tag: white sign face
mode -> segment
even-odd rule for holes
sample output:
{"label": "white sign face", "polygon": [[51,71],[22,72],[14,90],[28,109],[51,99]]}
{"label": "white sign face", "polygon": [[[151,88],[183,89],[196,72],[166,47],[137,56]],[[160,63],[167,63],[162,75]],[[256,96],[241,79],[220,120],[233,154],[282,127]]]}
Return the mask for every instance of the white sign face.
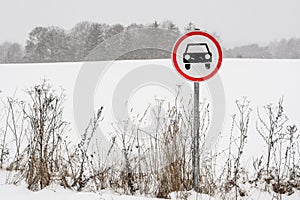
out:
{"label": "white sign face", "polygon": [[184,77],[189,80],[198,82],[199,81],[204,81],[210,78],[217,73],[221,65],[222,59],[222,51],[220,46],[216,39],[212,36],[204,32],[197,31],[193,31],[186,34],[181,37],[176,43],[173,49],[172,56],[172,60],[175,67],[178,72]]}

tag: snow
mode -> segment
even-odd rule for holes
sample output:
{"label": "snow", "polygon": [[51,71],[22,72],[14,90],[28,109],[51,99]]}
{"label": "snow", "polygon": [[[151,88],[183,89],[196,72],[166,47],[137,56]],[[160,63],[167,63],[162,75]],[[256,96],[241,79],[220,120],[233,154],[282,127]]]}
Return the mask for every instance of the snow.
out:
{"label": "snow", "polygon": [[143,200],[154,199],[152,198],[140,197],[134,196],[130,196],[114,194],[110,192],[90,193],[92,192],[76,192],[68,190],[61,188],[50,188],[35,192],[30,191],[23,186],[5,185],[1,186],[0,187],[0,194],[1,198],[13,200],[41,200],[39,199],[48,200],[53,200],[51,199],[60,200],[112,200],[110,199],[119,200],[123,200],[127,199],[134,200],[139,200],[139,199]]}
{"label": "snow", "polygon": [[100,192],[95,193],[89,192],[77,192],[62,188],[62,186],[52,185],[40,191],[34,192],[27,189],[25,183],[21,183],[17,185],[7,184],[10,179],[8,178],[12,176],[12,172],[0,170],[0,199],[19,200],[41,200],[39,199],[48,200],[94,200],[125,200],[149,200],[154,198],[140,197],[142,196],[135,196],[121,195],[108,190],[104,190]]}
{"label": "snow", "polygon": [[[0,184],[0,195],[1,199],[8,200],[42,200],[79,200],[160,200],[159,198],[149,197],[136,196],[122,195],[115,193],[111,191],[101,191],[96,193],[88,192],[77,192],[61,188],[60,186],[54,187],[52,186],[37,192],[33,192],[29,190],[24,186],[20,186],[8,185]],[[214,198],[207,195],[201,194],[195,193],[197,192],[189,191],[191,192],[171,193],[170,196],[172,200],[185,199],[184,197],[187,197],[186,200],[221,200],[221,198]],[[251,200],[267,200],[272,199],[272,195],[268,193],[254,190],[244,199]],[[297,192],[290,196],[282,196],[282,200],[296,200],[300,199],[300,193]]]}
{"label": "snow", "polygon": [[[270,103],[277,103],[280,97],[284,96],[284,102],[285,110],[289,116],[290,122],[299,125],[300,119],[299,105],[300,93],[297,93],[300,82],[300,60],[280,60],[274,59],[270,60],[256,59],[224,59],[219,74],[224,86],[225,94],[226,111],[225,115],[227,118],[223,130],[228,132],[230,125],[230,116],[237,111],[234,103],[236,99],[240,99],[244,96],[248,97],[255,112],[258,106],[261,107]],[[15,96],[19,98],[26,98],[23,91],[27,88],[41,82],[43,78],[48,79],[54,86],[62,86],[65,90],[67,97],[65,105],[65,119],[74,125],[73,97],[76,80],[81,68],[85,63],[79,62],[75,63],[10,64],[1,64],[0,67],[0,96]],[[101,126],[104,132],[114,132],[111,123],[117,119],[112,112],[112,97],[119,81],[130,72],[142,66],[153,65],[160,65],[165,66],[173,70],[171,60],[166,59],[162,60],[148,60],[118,61],[113,63],[103,76],[99,78],[94,96],[95,102],[94,108],[98,108],[104,104],[104,114],[105,118]],[[159,90],[157,84],[151,87],[142,87],[132,93],[128,102],[122,102],[122,105],[128,103],[128,108],[135,103],[133,113],[143,114],[149,103],[155,102],[154,97],[158,97],[172,101],[172,92],[162,87]],[[207,83],[201,83],[201,98],[205,98],[210,99],[210,93],[207,89]],[[73,133],[70,137],[76,137],[80,134],[73,134],[77,129],[76,127],[71,127]],[[181,78],[178,83],[187,82],[185,79]],[[257,143],[254,141],[249,141],[251,145]],[[191,88],[193,87],[192,82],[188,82]],[[101,67],[104,62],[99,62]],[[175,76],[179,76],[175,71]]]}
{"label": "snow", "polygon": [[[226,120],[223,129],[224,137],[227,137],[230,129],[230,117],[236,110],[234,103],[236,99],[246,96],[251,100],[251,104],[254,111],[253,116],[256,116],[256,108],[261,107],[269,103],[277,103],[280,97],[284,96],[284,107],[286,112],[290,119],[289,124],[295,124],[300,128],[300,106],[299,102],[300,98],[299,88],[300,82],[300,60],[287,60],[239,59],[224,59],[222,66],[219,73],[222,80],[225,91],[226,101]],[[65,106],[65,118],[74,125],[73,108],[73,94],[77,76],[83,63],[48,63],[44,64],[0,64],[0,88],[2,97],[9,96],[15,96],[19,98],[26,98],[21,90],[39,83],[41,79],[46,78],[53,84],[64,88],[67,96],[67,100]],[[0,199],[7,199],[16,200],[18,199],[27,200],[43,199],[47,200],[54,199],[58,200],[105,199],[123,199],[127,200],[140,199],[154,199],[156,198],[120,195],[111,191],[102,191],[98,193],[93,193],[83,192],[79,193],[56,186],[52,186],[39,192],[32,192],[26,189],[24,184],[16,186],[5,183],[8,176],[7,172],[0,171]],[[155,64],[163,65],[172,68],[171,60],[144,60],[140,61],[119,61],[115,62],[102,79],[95,94],[95,107],[101,105],[105,105],[104,120],[102,124],[103,129],[108,132],[112,132],[111,123],[114,119],[111,112],[112,108],[111,101],[113,88],[117,85],[119,79],[125,75],[130,71],[140,66]],[[263,151],[263,144],[259,135],[255,129],[255,120],[250,120],[249,138],[245,148],[246,149],[244,163],[245,166],[251,166],[254,156]],[[145,102],[137,103],[135,110],[136,113],[143,113],[148,101],[153,101],[152,97],[156,95],[163,95],[168,92],[163,89],[159,90],[156,85],[154,90],[149,88],[146,96],[144,91],[137,91],[130,96],[129,103],[140,102],[144,99]],[[272,195],[266,192],[259,191],[256,189],[247,188],[249,195],[246,199],[272,199]],[[201,195],[194,192],[187,192],[188,199],[215,199],[206,195]],[[201,86],[202,92],[200,97],[209,99],[209,93],[204,82]],[[299,191],[290,196],[283,196],[282,200],[292,200],[300,199]],[[76,127],[72,127],[70,138],[79,138]],[[173,193],[169,195],[174,199],[181,198],[183,194]],[[220,143],[218,149],[226,147],[227,143]],[[106,96],[100,99],[102,93],[100,91],[104,92]],[[192,88],[192,82],[189,83]],[[216,197],[215,200],[220,199]]]}

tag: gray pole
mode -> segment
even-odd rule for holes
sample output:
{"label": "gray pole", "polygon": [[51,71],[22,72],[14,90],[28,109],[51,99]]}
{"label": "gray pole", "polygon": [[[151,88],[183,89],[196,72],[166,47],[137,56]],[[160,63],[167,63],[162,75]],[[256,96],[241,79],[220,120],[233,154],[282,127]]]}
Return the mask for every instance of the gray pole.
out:
{"label": "gray pole", "polygon": [[194,190],[197,191],[198,191],[199,185],[199,180],[198,176],[199,168],[199,82],[194,82],[194,166],[193,170],[194,180]]}

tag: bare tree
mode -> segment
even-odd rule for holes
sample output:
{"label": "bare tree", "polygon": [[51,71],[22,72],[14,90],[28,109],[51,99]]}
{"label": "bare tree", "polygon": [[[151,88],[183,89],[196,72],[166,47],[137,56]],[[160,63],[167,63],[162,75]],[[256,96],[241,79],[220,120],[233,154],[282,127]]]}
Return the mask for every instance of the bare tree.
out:
{"label": "bare tree", "polygon": [[18,63],[22,62],[22,61],[24,54],[24,49],[21,44],[17,43],[5,42],[0,45],[0,63]]}

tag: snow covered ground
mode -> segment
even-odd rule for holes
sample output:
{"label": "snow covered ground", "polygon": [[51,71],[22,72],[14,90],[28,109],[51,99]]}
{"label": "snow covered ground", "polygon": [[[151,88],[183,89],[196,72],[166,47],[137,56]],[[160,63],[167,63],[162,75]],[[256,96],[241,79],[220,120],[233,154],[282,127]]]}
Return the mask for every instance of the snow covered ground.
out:
{"label": "snow covered ground", "polygon": [[[29,190],[22,184],[17,186],[13,185],[5,184],[6,180],[10,172],[0,171],[0,195],[1,199],[6,200],[69,200],[159,200],[159,198],[138,196],[121,195],[111,191],[105,190],[96,193],[86,192],[77,192],[65,189],[59,186],[51,186],[47,188],[37,192],[33,192]],[[190,192],[171,193],[169,197],[173,200],[179,199],[194,200],[221,200],[221,198],[217,197],[214,198],[207,195],[199,194],[192,191],[188,191]],[[257,190],[251,190],[251,194],[244,199],[251,200],[269,200],[273,199],[271,194],[266,192],[262,192]],[[300,199],[300,193],[299,191],[289,196],[282,196],[281,199],[284,200],[296,200]]]}
{"label": "snow covered ground", "polygon": [[[280,97],[284,96],[284,106],[286,113],[290,119],[289,124],[295,124],[300,128],[300,106],[299,102],[300,98],[299,88],[300,82],[300,60],[271,60],[249,59],[225,59],[219,73],[224,87],[225,97],[225,115],[226,119],[223,128],[223,137],[227,137],[230,129],[230,117],[236,110],[234,103],[236,99],[240,99],[246,95],[251,102],[255,117],[257,107],[261,107],[269,103],[277,103]],[[19,98],[26,98],[21,91],[38,83],[44,78],[48,79],[54,85],[64,87],[67,96],[67,100],[65,106],[65,119],[71,122],[73,131],[70,132],[70,137],[78,138],[77,129],[74,125],[73,100],[74,89],[78,75],[83,63],[51,63],[47,64],[24,64],[0,65],[0,85],[1,97],[12,96]],[[123,78],[132,71],[142,66],[153,65],[162,65],[173,69],[170,60],[144,60],[142,61],[119,61],[114,63],[104,75],[99,78],[97,89],[94,95],[95,99],[95,108],[103,104],[105,108],[104,113],[105,118],[101,126],[105,132],[112,132],[111,124],[114,119],[112,112],[112,98],[114,89],[118,84],[119,80]],[[0,199],[23,199],[21,200],[50,199],[70,199],[74,200],[85,199],[155,199],[153,198],[124,196],[108,191],[103,191],[98,194],[92,193],[78,193],[55,186],[36,192],[28,191],[24,185],[16,186],[5,184],[7,175],[3,170],[0,174]],[[153,97],[156,96],[167,99],[172,99],[172,92],[162,87],[154,85],[150,89],[146,87],[141,87],[130,95],[129,103],[135,106],[135,113],[143,113],[147,105],[154,102]],[[248,167],[252,164],[253,158],[257,153],[264,150],[259,134],[255,130],[255,120],[250,121],[249,138],[245,148],[248,150],[245,153],[243,164]],[[250,194],[246,199],[273,199],[270,194],[249,188]],[[209,98],[210,93],[203,82],[201,86],[202,90],[202,98]],[[290,196],[285,196],[281,199],[288,200],[292,200],[300,199],[300,194],[297,192]],[[207,196],[191,193],[190,199],[213,199]],[[221,149],[228,144],[219,143]],[[176,199],[176,195],[171,193],[172,199]],[[188,84],[192,87],[192,82]],[[182,83],[186,80],[181,79]]]}

